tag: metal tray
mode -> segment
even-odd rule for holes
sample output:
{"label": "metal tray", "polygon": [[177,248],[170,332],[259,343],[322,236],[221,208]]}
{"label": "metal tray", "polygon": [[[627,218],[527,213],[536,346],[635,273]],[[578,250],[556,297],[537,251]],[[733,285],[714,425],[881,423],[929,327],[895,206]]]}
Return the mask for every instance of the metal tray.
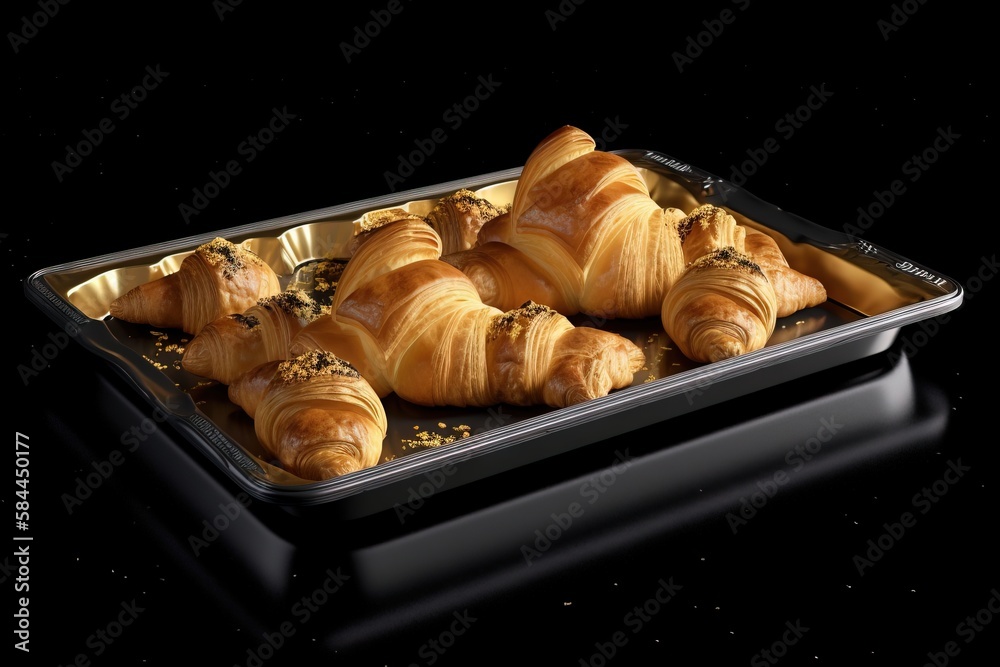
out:
{"label": "metal tray", "polygon": [[27,297],[79,343],[111,364],[155,409],[157,417],[170,423],[249,495],[296,513],[319,505],[340,517],[356,518],[392,508],[404,512],[418,508],[428,496],[665,420],[815,372],[888,350],[902,327],[957,309],[964,298],[961,286],[953,280],[879,246],[815,224],[762,201],[737,186],[663,153],[649,150],[615,151],[639,167],[657,203],[688,210],[704,202],[725,207],[742,223],[774,236],[791,266],[824,282],[829,301],[780,320],[766,348],[721,362],[697,365],[673,349],[658,319],[614,321],[572,318],[577,325],[596,326],[623,334],[645,350],[647,362],[631,386],[585,403],[561,409],[497,405],[486,409],[430,408],[409,404],[391,395],[384,400],[390,426],[379,465],[320,483],[303,480],[281,469],[263,453],[249,418],[227,399],[225,387],[185,372],[179,365],[188,334],[126,323],[107,316],[110,301],[133,286],[176,270],[185,256],[217,235],[247,246],[275,268],[284,284],[310,285],[318,260],[346,257],[362,216],[378,209],[399,208],[423,215],[440,199],[464,187],[500,206],[511,201],[520,168],[465,179],[45,268],[30,275],[24,284]]}

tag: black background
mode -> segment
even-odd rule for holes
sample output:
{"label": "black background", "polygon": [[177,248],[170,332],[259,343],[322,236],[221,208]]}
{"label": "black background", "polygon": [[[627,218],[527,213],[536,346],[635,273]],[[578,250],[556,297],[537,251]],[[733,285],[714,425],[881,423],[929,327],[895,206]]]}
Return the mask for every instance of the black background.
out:
{"label": "black background", "polygon": [[[331,7],[246,0],[228,12],[208,2],[190,6],[71,2],[43,21],[39,2],[5,5],[5,200],[0,245],[10,292],[7,431],[31,436],[30,656],[12,649],[18,664],[69,664],[81,653],[95,664],[239,664],[288,618],[291,597],[270,597],[236,548],[192,559],[187,539],[207,516],[177,502],[207,479],[233,494],[239,490],[169,432],[149,441],[195,462],[190,479],[163,474],[157,454],[127,459],[84,505],[69,514],[61,497],[149,413],[101,361],[73,344],[40,372],[25,377],[23,369],[57,327],[24,298],[23,280],[40,268],[522,165],[537,141],[566,123],[607,139],[602,148],[653,148],[725,177],[773,138],[780,147],[747,177],[746,188],[766,201],[832,229],[843,229],[897,179],[906,189],[861,234],[966,286],[966,302],[906,361],[917,385],[944,399],[947,428],[928,444],[908,431],[888,455],[868,457],[770,504],[748,529],[734,536],[721,513],[677,526],[646,527],[635,540],[599,531],[595,548],[530,577],[474,577],[462,596],[422,607],[431,594],[417,589],[386,606],[355,590],[350,544],[391,538],[396,517],[360,525],[298,520],[255,504],[260,520],[299,546],[292,571],[306,593],[339,567],[353,579],[264,664],[304,660],[306,664],[604,664],[597,647],[623,628],[623,616],[672,576],[685,588],[608,660],[607,664],[768,664],[759,653],[781,639],[788,622],[810,628],[777,664],[944,664],[987,664],[998,655],[1000,618],[968,638],[957,625],[986,606],[1000,582],[995,543],[999,472],[994,421],[996,223],[993,209],[991,32],[986,17],[969,3],[871,3],[863,12],[833,4],[722,2],[680,6],[590,2],[448,10],[407,2]],[[734,405],[645,432],[650,438],[695,436],[729,419],[740,420],[833,387],[840,377],[821,373],[814,382],[740,398]],[[862,577],[852,560],[956,460],[970,470]],[[507,497],[611,460],[582,456],[583,463],[551,464],[493,486]],[[186,220],[179,208],[234,158],[243,168],[204,210]],[[251,163],[237,147],[271,120],[276,108],[295,118]],[[108,117],[115,127],[71,172],[57,174],[54,165]],[[142,82],[148,67],[168,74],[125,119],[113,101]],[[401,184],[385,176],[437,130],[446,137]],[[132,601],[143,610],[112,644],[87,641]],[[477,620],[442,654],[426,649],[466,608]],[[905,164],[949,131],[954,140],[916,180]],[[827,97],[793,133],[777,123],[818,90]],[[392,17],[360,49],[343,51],[374,13]],[[448,112],[487,80],[494,86],[458,124]],[[16,570],[2,573],[7,609],[17,610]],[[2,498],[10,522],[16,498],[9,484]],[[701,37],[703,46],[678,66],[677,56]],[[525,541],[542,524],[523,516]],[[626,532],[634,516],[610,517]],[[961,650],[950,658],[942,652],[950,640]],[[449,550],[469,546],[450,536]]]}

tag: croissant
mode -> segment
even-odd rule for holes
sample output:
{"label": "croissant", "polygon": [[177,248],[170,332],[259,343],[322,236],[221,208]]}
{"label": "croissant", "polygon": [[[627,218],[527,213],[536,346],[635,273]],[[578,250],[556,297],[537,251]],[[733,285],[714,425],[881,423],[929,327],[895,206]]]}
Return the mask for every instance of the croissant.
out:
{"label": "croissant", "polygon": [[294,335],[310,322],[329,310],[323,307],[306,292],[297,289],[284,291],[262,299],[242,313],[225,315],[205,326],[186,346],[181,362],[183,368],[187,371],[228,385],[239,375],[267,361],[288,359],[288,347]]}
{"label": "croissant", "polygon": [[507,211],[510,207],[497,207],[487,200],[478,196],[470,190],[463,188],[448,196],[441,198],[430,212],[424,218],[441,238],[443,246],[442,253],[447,254],[471,248],[476,244],[480,228],[489,221]]}
{"label": "croissant", "polygon": [[238,377],[228,388],[228,397],[254,420],[254,428],[261,445],[291,473],[308,480],[324,480],[376,465],[381,457],[383,442],[387,432],[387,418],[382,402],[353,366],[331,353],[316,351],[283,361],[267,362]]}
{"label": "croissant", "polygon": [[[464,270],[481,290],[484,302],[504,310],[516,306],[525,295],[568,316],[580,313],[608,318],[640,318],[658,315],[666,292],[685,266],[677,225],[684,216],[680,210],[660,208],[652,198],[640,173],[630,162],[614,154],[595,150],[593,138],[575,127],[564,126],[544,139],[530,155],[516,185],[510,212],[493,218],[481,227],[476,248],[444,255],[443,260]],[[530,287],[517,286],[526,281]]]}
{"label": "croissant", "polygon": [[307,325],[293,340],[290,350],[294,355],[310,349],[326,349],[353,363],[381,397],[393,392],[409,402],[429,406],[543,405],[562,407],[595,398],[631,384],[646,358],[641,349],[623,336],[589,327],[574,327],[565,316],[544,305],[528,302],[506,312],[483,303],[471,280],[454,266],[440,260],[442,241],[426,222],[402,218],[377,229],[351,257],[340,279],[332,313]]}
{"label": "croissant", "polygon": [[827,300],[827,293],[823,284],[816,279],[792,269],[774,239],[767,234],[751,228],[746,228],[745,247],[746,251],[760,267],[774,286],[778,303],[777,317],[785,317],[805,308],[814,306]]}
{"label": "croissant", "polygon": [[[567,316],[579,313],[607,318],[641,318],[658,316],[665,321],[678,322],[675,311],[683,297],[674,291],[732,270],[731,262],[710,261],[694,272],[687,268],[704,257],[725,249],[755,265],[766,281],[775,276],[771,289],[780,309],[766,308],[759,313],[765,317],[821,303],[827,297],[820,283],[790,268],[771,238],[758,239],[722,208],[705,204],[687,213],[673,207],[661,208],[652,197],[638,169],[622,157],[596,150],[593,138],[577,128],[565,125],[540,143],[528,159],[517,184],[510,212],[497,216],[481,227],[475,247],[441,257],[464,272],[472,280],[485,303],[506,309],[526,298],[546,304]],[[714,356],[721,350],[757,349],[767,340],[745,332],[746,348],[721,340],[712,347]],[[734,302],[745,302],[739,287],[746,277],[721,283],[720,290],[737,289]],[[729,310],[714,308],[709,311],[725,317]],[[690,349],[707,348],[705,343],[681,346]],[[672,294],[674,303],[668,310],[663,302]],[[765,323],[764,331],[773,330],[773,323]],[[673,323],[671,328],[679,334],[681,328]],[[708,335],[703,332],[695,337],[700,340]],[[705,331],[721,331],[714,326]]]}
{"label": "croissant", "polygon": [[661,320],[666,332],[686,357],[698,362],[713,362],[737,356],[764,347],[774,330],[776,322],[777,300],[773,286],[760,267],[748,256],[728,247],[704,255],[691,264],[668,293],[662,305]]}
{"label": "croissant", "polygon": [[281,288],[278,277],[271,267],[250,250],[221,238],[215,239],[199,247],[183,260],[178,271],[140,285],[115,299],[110,305],[110,315],[125,321],[159,327],[180,329],[191,334],[197,334],[204,326],[223,315],[242,312],[262,298],[279,292]]}

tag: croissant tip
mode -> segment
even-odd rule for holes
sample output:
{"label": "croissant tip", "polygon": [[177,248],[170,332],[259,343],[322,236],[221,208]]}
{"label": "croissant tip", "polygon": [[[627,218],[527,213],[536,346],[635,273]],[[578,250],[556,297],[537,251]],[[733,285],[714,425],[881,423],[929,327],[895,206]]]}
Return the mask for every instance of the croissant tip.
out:
{"label": "croissant tip", "polygon": [[184,370],[199,375],[203,375],[209,370],[212,359],[212,355],[208,345],[204,344],[197,336],[189,341],[182,356],[181,363]]}
{"label": "croissant tip", "polygon": [[138,308],[137,301],[140,298],[136,289],[133,289],[114,299],[109,306],[109,315],[115,318],[130,321],[136,317]]}
{"label": "croissant tip", "polygon": [[708,361],[715,362],[742,355],[747,351],[746,346],[736,339],[728,339],[718,342],[711,346],[708,352]]}

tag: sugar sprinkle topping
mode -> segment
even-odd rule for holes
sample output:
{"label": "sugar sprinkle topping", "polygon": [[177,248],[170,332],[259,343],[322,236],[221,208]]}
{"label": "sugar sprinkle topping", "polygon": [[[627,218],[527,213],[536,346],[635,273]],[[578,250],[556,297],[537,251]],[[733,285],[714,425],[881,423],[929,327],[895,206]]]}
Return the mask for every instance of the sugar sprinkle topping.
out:
{"label": "sugar sprinkle topping", "polygon": [[353,378],[360,378],[360,374],[350,363],[327,351],[310,351],[292,359],[281,362],[278,367],[278,377],[287,384],[306,381],[314,377],[338,375]]}

